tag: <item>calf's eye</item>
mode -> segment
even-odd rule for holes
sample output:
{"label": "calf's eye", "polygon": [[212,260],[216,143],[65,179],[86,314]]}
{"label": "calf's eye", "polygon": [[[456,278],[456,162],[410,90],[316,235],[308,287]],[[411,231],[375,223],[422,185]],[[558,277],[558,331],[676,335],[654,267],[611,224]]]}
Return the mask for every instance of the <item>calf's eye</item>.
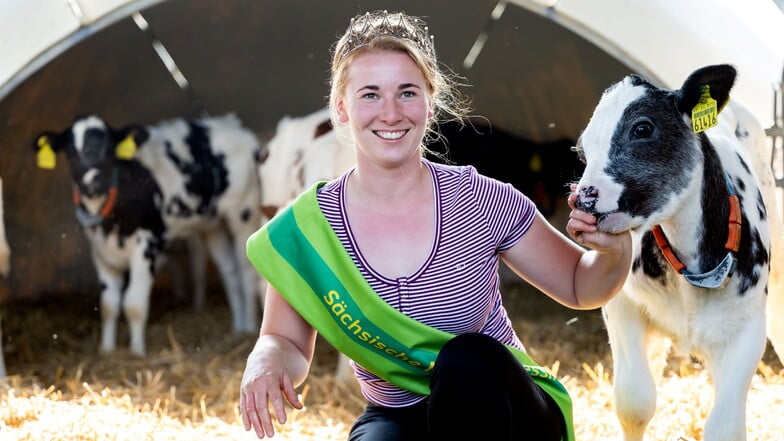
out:
{"label": "calf's eye", "polygon": [[653,126],[648,122],[641,122],[634,125],[632,129],[631,134],[632,139],[640,139],[647,138],[651,136],[653,132]]}

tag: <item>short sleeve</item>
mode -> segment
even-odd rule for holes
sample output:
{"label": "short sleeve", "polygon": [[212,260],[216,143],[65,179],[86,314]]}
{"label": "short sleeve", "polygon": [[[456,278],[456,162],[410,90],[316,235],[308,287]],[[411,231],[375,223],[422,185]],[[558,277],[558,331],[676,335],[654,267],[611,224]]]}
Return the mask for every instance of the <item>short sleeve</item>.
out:
{"label": "short sleeve", "polygon": [[528,230],[533,222],[536,214],[536,206],[529,198],[510,184],[479,174],[473,167],[469,167],[469,178],[477,206],[488,227],[490,234],[494,239],[499,252],[506,250],[514,246]]}

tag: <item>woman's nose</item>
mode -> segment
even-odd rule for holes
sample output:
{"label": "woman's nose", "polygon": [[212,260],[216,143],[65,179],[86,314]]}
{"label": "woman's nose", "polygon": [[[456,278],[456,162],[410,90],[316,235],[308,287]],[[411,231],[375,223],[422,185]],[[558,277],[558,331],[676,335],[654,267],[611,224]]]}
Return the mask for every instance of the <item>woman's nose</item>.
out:
{"label": "woman's nose", "polygon": [[402,114],[399,103],[398,104],[396,100],[392,99],[390,100],[386,100],[383,106],[382,113],[382,118],[385,122],[389,123],[393,123],[397,122],[402,118]]}

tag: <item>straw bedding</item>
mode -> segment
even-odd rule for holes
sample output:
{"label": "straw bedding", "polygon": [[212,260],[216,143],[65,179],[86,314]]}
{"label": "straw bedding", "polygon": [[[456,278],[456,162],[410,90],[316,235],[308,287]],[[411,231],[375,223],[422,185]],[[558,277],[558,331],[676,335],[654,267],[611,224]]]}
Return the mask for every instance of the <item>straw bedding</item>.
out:
{"label": "straw bedding", "polygon": [[[228,310],[218,293],[211,297],[206,311],[196,312],[155,292],[148,331],[148,357],[138,359],[123,349],[108,357],[96,354],[99,334],[98,298],[91,296],[67,299],[55,298],[35,303],[9,302],[1,307],[6,359],[10,376],[0,380],[0,440],[92,441],[97,440],[187,440],[200,439],[253,440],[255,434],[243,431],[237,401],[242,369],[255,337],[231,336]],[[609,440],[618,436],[611,391],[612,364],[599,311],[577,312],[562,308],[523,285],[507,285],[504,295],[515,325],[535,360],[552,368],[571,391],[575,404],[575,421],[578,440]],[[319,340],[316,359],[309,379],[301,389],[306,409],[289,413],[289,423],[279,427],[275,439],[305,441],[343,440],[364,403],[355,385],[336,385],[330,374],[336,362],[336,352]],[[701,439],[703,424],[712,403],[712,391],[709,378],[697,361],[672,359],[659,388],[659,407],[648,431],[650,440],[685,441]],[[748,400],[748,440],[780,440],[784,422],[784,371],[770,348],[755,376]]]}

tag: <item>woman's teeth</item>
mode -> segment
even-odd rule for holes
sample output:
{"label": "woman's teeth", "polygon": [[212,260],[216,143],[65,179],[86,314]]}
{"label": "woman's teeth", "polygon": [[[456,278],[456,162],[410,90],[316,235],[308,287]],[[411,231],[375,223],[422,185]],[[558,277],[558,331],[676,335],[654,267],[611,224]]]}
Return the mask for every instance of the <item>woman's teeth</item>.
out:
{"label": "woman's teeth", "polygon": [[400,130],[402,131],[375,131],[376,135],[386,140],[393,140],[401,138],[405,135],[406,131],[404,130]]}

